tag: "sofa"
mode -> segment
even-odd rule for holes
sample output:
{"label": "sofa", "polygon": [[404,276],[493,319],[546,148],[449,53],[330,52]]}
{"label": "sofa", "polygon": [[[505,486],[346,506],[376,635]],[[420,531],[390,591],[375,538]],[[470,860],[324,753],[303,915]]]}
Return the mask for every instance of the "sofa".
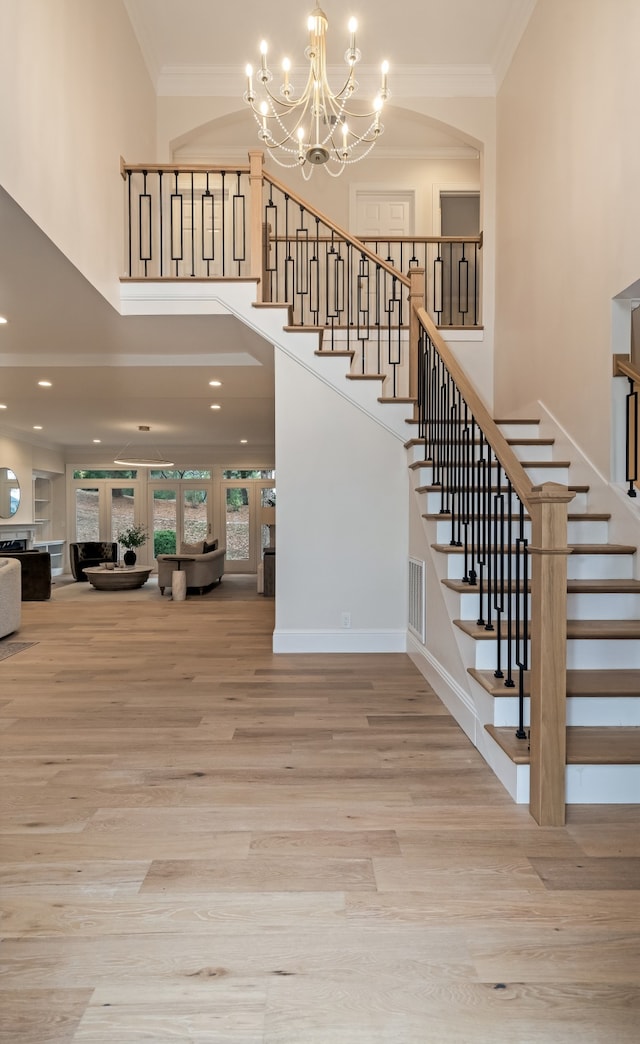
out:
{"label": "sofa", "polygon": [[208,544],[204,541],[202,545],[181,545],[180,551],[175,554],[161,554],[157,556],[158,570],[158,584],[162,596],[166,588],[172,588],[172,573],[179,569],[186,573],[187,592],[202,594],[217,582],[221,582],[224,571],[226,548],[217,546],[218,541]]}
{"label": "sofa", "polygon": [[84,541],[69,544],[71,572],[75,580],[81,582],[89,582],[84,572],[84,568],[99,566],[106,562],[118,562],[118,546],[117,542]]}
{"label": "sofa", "polygon": [[4,557],[17,560],[20,564],[21,572],[21,601],[40,601],[50,599],[52,583],[51,562],[51,556],[49,552],[35,549],[16,552],[4,552]]}
{"label": "sofa", "polygon": [[0,639],[19,629],[21,621],[21,572],[20,565],[14,558],[2,557],[0,561]]}

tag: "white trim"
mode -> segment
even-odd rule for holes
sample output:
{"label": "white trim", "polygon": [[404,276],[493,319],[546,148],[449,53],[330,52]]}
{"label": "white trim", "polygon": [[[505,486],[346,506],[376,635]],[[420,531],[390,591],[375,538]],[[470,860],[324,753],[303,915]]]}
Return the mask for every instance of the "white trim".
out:
{"label": "white trim", "polygon": [[276,629],[273,634],[273,652],[277,654],[286,653],[402,653],[407,652],[407,636],[405,630],[344,630]]}
{"label": "white trim", "polygon": [[[489,65],[452,65],[405,65],[394,70],[391,88],[394,104],[401,98],[450,97],[496,97],[496,76]],[[238,99],[238,107],[241,108],[244,77],[236,66],[203,66],[164,65],[154,78],[158,97],[225,97]],[[358,65],[359,97],[366,98],[377,92],[380,80],[379,67],[371,65]],[[344,67],[333,66],[327,69],[330,82],[341,82],[344,77]],[[306,82],[309,68],[296,67],[291,72],[291,81]]]}

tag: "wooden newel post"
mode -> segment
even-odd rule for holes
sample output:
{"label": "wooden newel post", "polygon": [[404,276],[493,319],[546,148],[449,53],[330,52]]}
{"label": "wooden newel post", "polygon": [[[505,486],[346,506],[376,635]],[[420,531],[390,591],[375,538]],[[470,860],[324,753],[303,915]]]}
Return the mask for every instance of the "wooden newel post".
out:
{"label": "wooden newel post", "polygon": [[[250,199],[250,272],[252,278],[262,280],[263,274],[263,215],[262,194],[264,154],[259,150],[249,150],[250,170],[249,177]],[[258,296],[260,301],[264,300],[262,287]]]}
{"label": "wooden newel post", "polygon": [[532,539],[529,549],[532,564],[531,643],[530,792],[530,813],[540,826],[562,826],[565,820],[566,728],[566,670],[567,558],[571,551],[567,544],[567,506],[575,495],[565,487],[554,483],[547,483],[530,494],[529,505],[532,522]]}
{"label": "wooden newel post", "polygon": [[409,365],[409,397],[414,400],[414,420],[417,415],[418,383],[418,354],[419,324],[417,315],[418,309],[425,309],[425,269],[411,267],[408,272],[408,277],[410,281],[409,296],[410,320]]}

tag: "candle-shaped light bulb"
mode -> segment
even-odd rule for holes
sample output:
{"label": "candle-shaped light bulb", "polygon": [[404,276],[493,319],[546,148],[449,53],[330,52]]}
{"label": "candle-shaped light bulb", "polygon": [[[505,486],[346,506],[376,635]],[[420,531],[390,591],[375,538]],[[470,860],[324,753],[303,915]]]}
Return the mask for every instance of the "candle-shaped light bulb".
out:
{"label": "candle-shaped light bulb", "polygon": [[266,71],[267,68],[266,59],[268,48],[267,42],[263,39],[260,44],[261,64],[262,70]]}
{"label": "candle-shaped light bulb", "polygon": [[386,59],[382,63],[381,70],[382,78],[381,89],[383,97],[386,93],[387,89],[387,80],[389,68],[389,63]]}
{"label": "candle-shaped light bulb", "polygon": [[382,109],[383,105],[383,100],[379,95],[374,99],[373,106],[375,113],[375,124],[374,128],[376,132],[379,130],[380,122],[380,113]]}
{"label": "candle-shaped light bulb", "polygon": [[262,115],[262,126],[264,134],[268,133],[267,132],[267,120],[268,106],[266,101],[263,101],[260,106],[260,111]]}
{"label": "candle-shaped light bulb", "polygon": [[252,83],[252,78],[253,70],[251,64],[247,64],[245,71],[247,79],[247,93],[250,98],[253,94]]}
{"label": "candle-shaped light bulb", "polygon": [[304,159],[303,142],[305,134],[304,135],[304,130],[302,127],[298,127],[297,131],[298,143],[298,159]]}
{"label": "candle-shaped light bulb", "polygon": [[282,66],[284,81],[284,87],[285,93],[288,93],[289,87],[289,73],[291,66],[290,60],[286,56],[282,62]]}
{"label": "candle-shaped light bulb", "polygon": [[355,51],[356,41],[357,19],[353,17],[349,20],[348,27],[350,34],[350,49],[352,52]]}
{"label": "candle-shaped light bulb", "polygon": [[348,138],[349,130],[348,126],[345,122],[342,127],[343,147],[343,152],[346,156],[348,150],[347,147]]}

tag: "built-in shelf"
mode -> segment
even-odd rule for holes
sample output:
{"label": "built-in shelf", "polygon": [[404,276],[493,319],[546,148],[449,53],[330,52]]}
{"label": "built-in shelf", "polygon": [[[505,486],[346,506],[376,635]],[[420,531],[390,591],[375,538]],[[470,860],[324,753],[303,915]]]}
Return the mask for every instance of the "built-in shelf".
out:
{"label": "built-in shelf", "polygon": [[47,541],[34,541],[33,547],[40,550],[49,552],[51,559],[51,566],[52,576],[63,574],[63,560],[65,544],[65,540],[49,540]]}
{"label": "built-in shelf", "polygon": [[44,551],[48,551],[51,557],[52,575],[60,575],[63,571],[65,544],[64,539],[54,539],[52,535],[52,481],[47,475],[33,474],[33,485],[34,524],[37,528],[34,535],[32,546]]}

